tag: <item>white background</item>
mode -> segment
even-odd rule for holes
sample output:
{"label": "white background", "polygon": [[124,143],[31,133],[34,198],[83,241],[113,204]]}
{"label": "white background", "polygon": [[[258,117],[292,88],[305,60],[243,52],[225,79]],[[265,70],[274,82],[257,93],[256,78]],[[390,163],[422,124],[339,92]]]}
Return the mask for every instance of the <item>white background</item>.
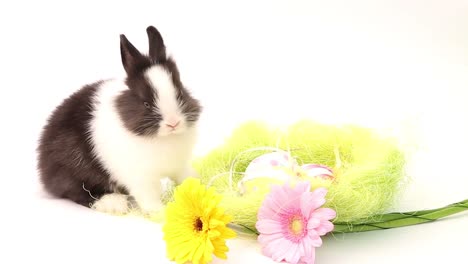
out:
{"label": "white background", "polygon": [[[141,219],[112,217],[45,196],[37,183],[35,147],[39,132],[51,110],[67,96],[84,84],[102,78],[120,77],[123,73],[119,50],[119,34],[124,33],[141,50],[147,49],[145,28],[150,24],[158,27],[179,64],[183,79],[206,107],[201,126],[202,132],[196,153],[201,154],[218,144],[239,122],[253,118],[282,123],[305,117],[329,123],[354,123],[385,130],[398,135],[412,155],[407,166],[412,181],[394,210],[410,210],[434,208],[468,198],[467,150],[468,146],[468,1],[337,1],[185,1],[81,1],[72,2],[64,1],[3,1],[0,5],[0,76],[2,195],[0,226],[0,263],[38,262],[59,263],[167,263],[160,226]],[[468,242],[468,217],[467,213],[435,223],[392,230],[365,233],[326,238],[322,247],[317,250],[317,263],[440,263],[453,256],[451,263],[466,263],[466,246]],[[261,255],[257,242],[246,237],[228,242],[231,249],[227,263],[273,263]]]}

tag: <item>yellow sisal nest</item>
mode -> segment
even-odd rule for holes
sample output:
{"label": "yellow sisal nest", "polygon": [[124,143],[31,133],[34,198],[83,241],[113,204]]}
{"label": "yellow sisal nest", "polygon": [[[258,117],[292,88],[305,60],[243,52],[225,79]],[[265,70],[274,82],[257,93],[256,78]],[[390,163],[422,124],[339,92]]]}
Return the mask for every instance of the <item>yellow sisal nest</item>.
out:
{"label": "yellow sisal nest", "polygon": [[308,178],[312,184],[312,188],[323,187],[328,188],[327,203],[323,206],[332,208],[338,213],[335,222],[355,222],[364,221],[376,214],[386,212],[392,205],[403,182],[405,157],[394,140],[382,137],[370,129],[351,125],[339,127],[331,125],[320,124],[309,120],[304,120],[283,128],[271,127],[265,123],[255,121],[247,122],[237,128],[226,142],[203,157],[198,158],[194,165],[203,183],[214,187],[224,196],[222,204],[228,214],[233,215],[233,223],[254,229],[257,218],[257,213],[263,199],[268,192],[270,184],[277,183],[277,179],[265,177],[253,179],[245,183],[246,192],[241,193],[239,187],[240,182],[249,164],[260,155],[271,152],[277,149],[287,151],[300,164],[320,164],[332,168],[334,179],[330,180],[318,177]]}

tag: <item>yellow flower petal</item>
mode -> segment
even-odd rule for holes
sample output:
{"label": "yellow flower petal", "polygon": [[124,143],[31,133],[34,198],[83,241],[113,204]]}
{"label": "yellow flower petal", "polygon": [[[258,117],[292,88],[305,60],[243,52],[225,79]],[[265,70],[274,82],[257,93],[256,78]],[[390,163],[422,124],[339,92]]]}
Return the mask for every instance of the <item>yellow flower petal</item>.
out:
{"label": "yellow flower petal", "polygon": [[190,262],[194,264],[206,264],[211,262],[213,254],[220,258],[227,258],[225,253],[229,250],[225,242],[226,239],[235,237],[236,233],[225,225],[231,221],[232,217],[224,213],[224,209],[219,207],[222,197],[216,193],[214,187],[207,188],[201,184],[199,179],[189,178],[176,188],[174,195],[174,201],[168,203],[165,213],[165,223],[163,227],[164,234],[163,238],[166,242],[166,249],[168,258],[179,263],[183,263]]}

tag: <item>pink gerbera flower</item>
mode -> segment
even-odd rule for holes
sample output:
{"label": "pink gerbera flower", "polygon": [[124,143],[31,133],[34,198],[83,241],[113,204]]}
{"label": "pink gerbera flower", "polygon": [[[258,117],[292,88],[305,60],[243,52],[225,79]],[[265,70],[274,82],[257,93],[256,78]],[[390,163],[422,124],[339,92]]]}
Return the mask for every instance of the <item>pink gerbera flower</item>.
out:
{"label": "pink gerbera flower", "polygon": [[315,260],[315,248],[321,246],[322,242],[321,236],[333,230],[334,227],[330,220],[336,217],[336,212],[328,208],[320,208],[325,202],[326,188],[321,188],[317,189],[312,192],[310,190],[310,181],[298,182],[294,187],[288,184],[272,186],[271,191],[266,197],[258,213],[258,219],[256,227],[260,234],[258,239],[262,246],[262,253],[276,261],[285,261],[289,263],[302,263],[313,264]]}

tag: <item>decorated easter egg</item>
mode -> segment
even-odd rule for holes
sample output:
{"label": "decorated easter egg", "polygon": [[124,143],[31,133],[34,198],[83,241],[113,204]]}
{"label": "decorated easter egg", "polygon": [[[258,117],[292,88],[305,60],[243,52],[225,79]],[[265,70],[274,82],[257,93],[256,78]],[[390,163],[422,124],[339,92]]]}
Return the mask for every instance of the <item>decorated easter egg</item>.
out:
{"label": "decorated easter egg", "polygon": [[325,180],[333,180],[334,178],[333,172],[332,169],[326,166],[317,164],[306,164],[301,166],[302,176],[312,178],[317,177],[321,178]]}
{"label": "decorated easter egg", "polygon": [[248,183],[254,182],[258,182],[258,180],[262,179],[262,182],[272,183],[273,182],[282,182],[286,181],[292,177],[291,173],[297,165],[292,157],[287,152],[283,151],[274,152],[261,155],[250,162],[245,171],[244,177],[239,181],[239,189],[241,193],[245,193]]}
{"label": "decorated easter egg", "polygon": [[241,193],[244,193],[252,191],[264,191],[273,183],[283,183],[289,180],[317,179],[324,180],[333,180],[334,178],[332,169],[326,166],[317,164],[306,164],[299,166],[296,160],[286,151],[278,151],[261,155],[253,160],[247,167],[243,178],[239,182],[239,189]]}

